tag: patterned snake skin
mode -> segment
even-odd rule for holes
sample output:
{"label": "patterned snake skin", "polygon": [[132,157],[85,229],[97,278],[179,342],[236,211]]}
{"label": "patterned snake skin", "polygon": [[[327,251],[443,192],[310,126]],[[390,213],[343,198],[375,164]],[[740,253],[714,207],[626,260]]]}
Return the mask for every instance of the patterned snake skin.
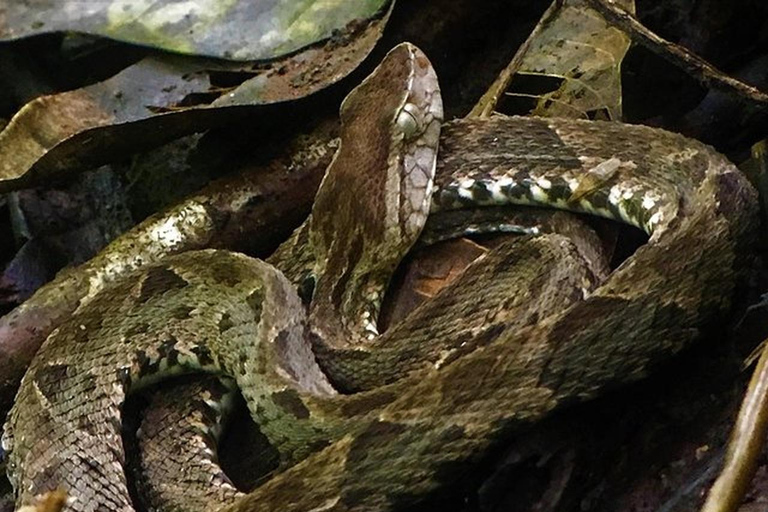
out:
{"label": "patterned snake skin", "polygon": [[[121,408],[127,393],[170,374],[200,370],[230,375],[237,383],[258,426],[281,455],[281,473],[225,510],[394,510],[418,500],[461,475],[461,471],[502,437],[547,415],[560,406],[592,397],[606,387],[642,377],[654,363],[682,350],[727,310],[751,248],[756,209],[755,193],[733,164],[703,144],[661,130],[612,123],[509,117],[455,121],[442,126],[434,183],[431,177],[441,109],[434,74],[424,54],[406,43],[393,49],[374,73],[346,99],[342,111],[342,144],[319,192],[308,226],[318,284],[307,314],[291,282],[272,265],[232,252],[209,250],[181,254],[126,278],[104,292],[48,338],[25,375],[2,439],[19,505],[31,503],[37,495],[61,487],[70,494],[67,510],[133,510],[123,469],[125,455],[120,438]],[[650,235],[649,241],[596,288],[570,241],[554,235],[511,245],[473,265],[462,279],[381,336],[374,335],[381,285],[417,237],[427,214],[476,204],[544,204],[613,218],[638,226]],[[515,264],[515,277],[503,271]],[[337,389],[359,391],[344,396]]]}

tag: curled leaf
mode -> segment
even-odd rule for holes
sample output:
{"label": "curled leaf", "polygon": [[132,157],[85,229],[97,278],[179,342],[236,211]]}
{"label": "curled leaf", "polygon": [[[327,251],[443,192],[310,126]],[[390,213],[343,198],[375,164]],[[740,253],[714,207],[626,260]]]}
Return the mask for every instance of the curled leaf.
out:
{"label": "curled leaf", "polygon": [[60,177],[67,170],[92,168],[124,155],[154,147],[183,135],[203,130],[249,115],[261,120],[275,108],[274,104],[307,96],[334,83],[356,68],[377,42],[391,11],[382,18],[349,27],[349,31],[302,52],[270,63],[237,63],[208,59],[194,59],[170,55],[156,55],[148,57],[107,80],[78,90],[37,98],[23,107],[0,134],[0,192],[27,187],[39,182]]}

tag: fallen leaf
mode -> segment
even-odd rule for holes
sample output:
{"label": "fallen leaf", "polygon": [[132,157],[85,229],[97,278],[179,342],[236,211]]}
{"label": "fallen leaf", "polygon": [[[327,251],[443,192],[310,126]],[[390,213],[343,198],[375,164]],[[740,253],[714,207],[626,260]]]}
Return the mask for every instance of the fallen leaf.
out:
{"label": "fallen leaf", "polygon": [[337,31],[343,31],[348,24],[360,19],[370,19],[386,6],[387,0],[298,0],[274,2],[263,2],[252,0],[211,0],[194,2],[174,0],[119,0],[88,2],[80,0],[45,0],[34,2],[8,1],[0,5],[0,40],[11,40],[50,32],[77,32],[106,37],[133,44],[149,46],[173,52],[241,61],[249,61],[276,58],[331,37]]}
{"label": "fallen leaf", "polygon": [[349,25],[346,33],[340,33],[322,45],[311,47],[300,53],[268,63],[238,63],[170,55],[155,55],[148,57],[107,80],[78,90],[36,98],[24,106],[0,134],[0,192],[27,187],[59,177],[68,171],[90,169],[124,155],[155,147],[183,135],[208,129],[248,115],[258,119],[265,119],[278,108],[275,104],[308,96],[338,81],[356,68],[378,41],[391,9],[381,18]]}
{"label": "fallen leaf", "polygon": [[[507,95],[529,97],[536,102],[531,114],[540,116],[621,119],[621,87],[620,64],[630,44],[629,38],[621,31],[609,25],[600,15],[577,0],[565,1],[555,17],[534,33],[516,76],[516,80],[523,78],[536,78],[548,80],[552,87],[544,91],[527,92],[513,83]],[[620,4],[626,9],[634,12],[634,0],[621,0]]]}

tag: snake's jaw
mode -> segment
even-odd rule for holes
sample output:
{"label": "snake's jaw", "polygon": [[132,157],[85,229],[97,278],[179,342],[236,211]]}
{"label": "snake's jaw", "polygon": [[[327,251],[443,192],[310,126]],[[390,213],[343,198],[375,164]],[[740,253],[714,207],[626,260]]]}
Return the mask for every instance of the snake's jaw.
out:
{"label": "snake's jaw", "polygon": [[396,214],[401,233],[397,234],[396,240],[403,244],[409,243],[409,249],[421,232],[429,212],[434,185],[435,170],[441,125],[443,121],[443,109],[438,80],[434,69],[426,56],[416,47],[408,43],[403,43],[410,55],[412,73],[411,84],[408,96],[396,116],[394,124],[399,130],[402,138],[397,149],[401,159],[399,165],[400,195]]}

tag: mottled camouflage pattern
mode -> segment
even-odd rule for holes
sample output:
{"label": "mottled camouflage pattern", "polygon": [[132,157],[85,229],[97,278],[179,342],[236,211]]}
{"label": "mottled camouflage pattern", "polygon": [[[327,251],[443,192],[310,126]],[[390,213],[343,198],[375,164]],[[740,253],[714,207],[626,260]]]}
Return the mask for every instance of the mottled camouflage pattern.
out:
{"label": "mottled camouflage pattern", "polygon": [[[229,512],[302,511],[392,511],[407,507],[458,478],[501,439],[544,418],[558,408],[592,398],[604,389],[642,378],[659,363],[682,350],[717,321],[729,309],[736,287],[753,255],[756,219],[755,192],[735,167],[705,145],[660,130],[616,124],[497,117],[491,120],[459,121],[444,127],[434,198],[440,204],[443,171],[464,168],[478,178],[482,173],[507,169],[513,174],[575,171],[579,155],[636,163],[631,172],[635,184],[650,183],[640,190],[657,190],[665,199],[650,216],[644,213],[637,219],[646,224],[657,211],[664,212],[649,241],[619,267],[602,286],[574,305],[519,330],[497,325],[494,333],[445,366],[426,365],[401,381],[333,402],[342,402],[341,411],[360,413],[355,429],[330,446],[273,479],[225,510]],[[487,289],[461,288],[461,305],[450,313],[460,319],[465,308],[484,298]],[[588,190],[607,199],[623,172],[603,180],[590,180]],[[542,249],[517,258],[523,272],[536,272]],[[546,159],[551,141],[570,149],[577,158]],[[440,316],[433,325],[423,326],[418,339],[428,345],[440,334]],[[525,134],[533,126],[543,137],[523,145],[505,133]],[[516,166],[506,165],[492,155],[482,159],[490,147],[517,160]],[[465,325],[466,341],[476,340],[471,325]],[[596,161],[589,160],[581,172],[585,178]],[[611,210],[605,203],[588,209]],[[455,205],[450,191],[445,200]]]}
{"label": "mottled camouflage pattern", "polygon": [[[495,262],[487,258],[474,268],[483,286],[471,286],[473,272],[413,316],[363,348],[337,350],[317,339],[316,353],[335,383],[366,392],[336,396],[316,366],[303,337],[306,328],[302,306],[289,281],[273,268],[259,261],[223,251],[203,251],[177,256],[127,279],[104,293],[49,338],[25,378],[5,434],[21,504],[60,484],[75,498],[71,510],[130,510],[124,482],[118,424],[123,395],[136,379],[170,362],[207,368],[218,367],[236,378],[256,419],[288,465],[310,452],[318,452],[288,469],[227,510],[396,510],[458,477],[463,465],[479,457],[502,436],[545,416],[560,406],[589,398],[605,387],[640,378],[657,362],[681,350],[727,310],[751,246],[756,207],[754,191],[734,166],[704,145],[667,132],[619,124],[498,117],[493,119],[447,123],[443,132],[433,202],[435,211],[467,204],[508,202],[546,204],[613,217],[645,228],[651,239],[594,291],[572,245],[559,237],[538,238],[512,248]],[[527,278],[536,292],[527,299],[505,293]],[[532,312],[521,324],[514,310],[524,302]],[[514,261],[519,267],[515,276],[500,271]],[[496,309],[478,311],[475,304],[496,302]]]}

